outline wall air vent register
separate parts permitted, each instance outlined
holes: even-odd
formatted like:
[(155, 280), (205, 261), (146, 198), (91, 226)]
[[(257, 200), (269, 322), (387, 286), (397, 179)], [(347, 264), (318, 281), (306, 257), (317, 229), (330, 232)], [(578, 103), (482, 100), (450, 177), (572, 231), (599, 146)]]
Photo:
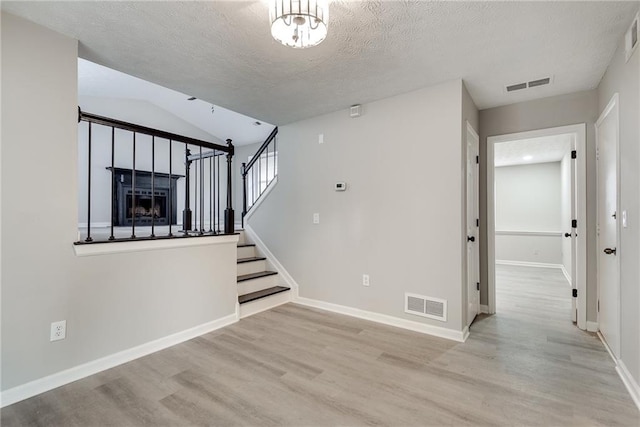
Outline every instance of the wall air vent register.
[(405, 293), (405, 312), (411, 314), (446, 322), (447, 318), (447, 300), (410, 293)]

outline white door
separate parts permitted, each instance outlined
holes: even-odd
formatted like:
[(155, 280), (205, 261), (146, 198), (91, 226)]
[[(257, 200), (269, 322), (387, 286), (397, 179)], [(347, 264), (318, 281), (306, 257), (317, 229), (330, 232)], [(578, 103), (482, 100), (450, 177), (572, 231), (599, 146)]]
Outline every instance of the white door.
[(467, 315), (467, 327), (471, 324), (479, 312), (480, 301), (479, 296), (479, 245), (478, 241), (479, 233), (478, 223), (479, 219), (478, 182), (478, 168), (479, 136), (467, 122), (467, 159), (466, 188), (467, 210), (466, 216), (467, 246), (467, 304), (468, 308)]
[(602, 114), (596, 125), (597, 186), (598, 222), (597, 226), (598, 242), (597, 246), (598, 254), (599, 317), (599, 328), (606, 342), (617, 359), (620, 355), (619, 293), (618, 246), (618, 111), (617, 93)]

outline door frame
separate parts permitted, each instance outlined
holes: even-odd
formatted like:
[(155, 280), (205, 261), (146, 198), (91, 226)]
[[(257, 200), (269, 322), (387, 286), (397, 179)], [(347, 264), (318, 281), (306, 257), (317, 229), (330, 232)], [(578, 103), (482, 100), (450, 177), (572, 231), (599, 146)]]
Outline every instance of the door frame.
[[(621, 210), (620, 195), (621, 178), (620, 169), (620, 133), (619, 122), (620, 118), (619, 103), (619, 93), (614, 93), (609, 102), (600, 115), (594, 126), (595, 133), (596, 157), (596, 180), (597, 186), (600, 172), (600, 166), (598, 156), (599, 145), (598, 136), (598, 128), (607, 116), (616, 108), (618, 114), (615, 126), (616, 132), (615, 149), (616, 147), (616, 212), (619, 218), (622, 214)], [(601, 200), (600, 202), (598, 191), (596, 191), (596, 224), (597, 230), (596, 234), (597, 272), (596, 276), (597, 288), (597, 300), (599, 305), (601, 288), (600, 283), (600, 239), (599, 230), (600, 218), (599, 211)], [(616, 305), (617, 309), (617, 320), (619, 342), (618, 347), (621, 345), (621, 302), (620, 275), (621, 271), (620, 262), (620, 255), (616, 252), (616, 281), (615, 285), (618, 288)], [(619, 252), (620, 250), (621, 220), (616, 219), (616, 247)], [(615, 361), (619, 355), (615, 355), (614, 350), (620, 353), (620, 348), (614, 349), (610, 349), (608, 342), (606, 346)], [(597, 313), (597, 321), (599, 326), (600, 318), (600, 311), (598, 308)]]
[(586, 280), (587, 274), (586, 251), (586, 240), (587, 235), (586, 228), (586, 123), (577, 124), (487, 137), (487, 157), (486, 161), (487, 173), (486, 191), (487, 197), (487, 239), (488, 311), (491, 315), (496, 312), (495, 270), (495, 172), (494, 154), (496, 143), (564, 134), (575, 134), (575, 148), (578, 153), (576, 160), (577, 174), (577, 182), (575, 183), (577, 199), (577, 218), (578, 222), (577, 235), (585, 237), (577, 240), (576, 265), (576, 287), (578, 294), (576, 307), (578, 311), (577, 320), (577, 327), (583, 330), (587, 330), (586, 309)]
[[(466, 290), (466, 299), (464, 307), (465, 319), (465, 326), (469, 327), (471, 322), (468, 318), (469, 292), (469, 280), (470, 274), (477, 274), (476, 280), (480, 283), (480, 232), (479, 223), (476, 227), (475, 239), (476, 237), (476, 256), (475, 273), (469, 271), (469, 260), (466, 258), (465, 270), (466, 268), (466, 280), (465, 284)], [(467, 119), (466, 121), (465, 155), (465, 203), (467, 203), (468, 182), (467, 180), (468, 172), (466, 168), (468, 164), (467, 159), (469, 154), (468, 152), (469, 134), (473, 138), (476, 146), (476, 153), (479, 159), (480, 151), (480, 139), (479, 135)], [(475, 176), (476, 196), (476, 220), (480, 217), (479, 207), (480, 203), (480, 186), (479, 161), (476, 165)], [(463, 237), (464, 235), (464, 253), (468, 254), (467, 247), (469, 243), (467, 241), (468, 208), (465, 204), (465, 222)], [(477, 314), (481, 314), (480, 297), (480, 292), (478, 289), (477, 294)]]

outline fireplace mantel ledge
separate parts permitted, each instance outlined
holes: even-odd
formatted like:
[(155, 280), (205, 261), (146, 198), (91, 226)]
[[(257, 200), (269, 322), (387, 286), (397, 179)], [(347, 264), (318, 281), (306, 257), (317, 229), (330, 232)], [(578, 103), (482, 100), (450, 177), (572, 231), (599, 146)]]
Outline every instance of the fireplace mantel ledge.
[(100, 255), (107, 254), (135, 252), (170, 249), (177, 248), (201, 246), (225, 244), (234, 244), (234, 250), (239, 238), (239, 234), (225, 235), (179, 238), (151, 240), (129, 241), (102, 243), (97, 243), (77, 245), (73, 245), (75, 255), (79, 257)]

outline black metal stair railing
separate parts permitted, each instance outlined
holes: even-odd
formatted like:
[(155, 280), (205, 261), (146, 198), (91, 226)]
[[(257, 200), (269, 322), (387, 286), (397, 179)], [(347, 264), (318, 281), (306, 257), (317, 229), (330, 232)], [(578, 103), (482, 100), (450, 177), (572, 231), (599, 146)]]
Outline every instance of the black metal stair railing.
[(256, 203), (277, 176), (277, 141), (278, 127), (275, 128), (260, 147), (247, 163), (242, 163), (241, 170), (243, 185), (243, 199), (242, 224), (244, 227), (244, 219), (248, 212)]
[[(97, 115), (84, 112), (78, 107), (78, 123), (87, 122), (86, 145), (86, 169), (81, 158), (80, 175), (86, 175), (86, 208), (80, 207), (81, 217), (86, 211), (86, 230), (80, 226), (77, 244), (190, 237), (234, 233), (234, 211), (232, 205), (232, 162), (234, 147), (229, 138), (226, 146)], [(99, 214), (110, 219), (108, 227), (92, 225), (92, 211), (97, 209), (96, 205), (102, 208)], [(175, 149), (184, 150), (183, 164), (177, 172), (174, 157), (178, 155)], [(142, 170), (140, 154), (150, 154), (151, 159), (144, 159), (150, 170)], [(178, 221), (179, 194), (183, 197), (182, 222)], [(100, 144), (102, 156), (94, 156), (95, 144)], [(221, 207), (222, 193), (227, 198), (223, 213)], [(95, 188), (92, 178), (97, 179), (100, 188)], [(158, 157), (163, 157), (164, 164), (158, 166)], [(135, 147), (144, 140), (147, 145)], [(223, 215), (223, 231), (219, 228)], [(164, 146), (164, 155), (157, 155)], [(225, 162), (227, 171), (221, 172)], [(101, 138), (97, 138), (96, 131), (100, 133)], [(100, 161), (110, 162), (104, 165)]]

